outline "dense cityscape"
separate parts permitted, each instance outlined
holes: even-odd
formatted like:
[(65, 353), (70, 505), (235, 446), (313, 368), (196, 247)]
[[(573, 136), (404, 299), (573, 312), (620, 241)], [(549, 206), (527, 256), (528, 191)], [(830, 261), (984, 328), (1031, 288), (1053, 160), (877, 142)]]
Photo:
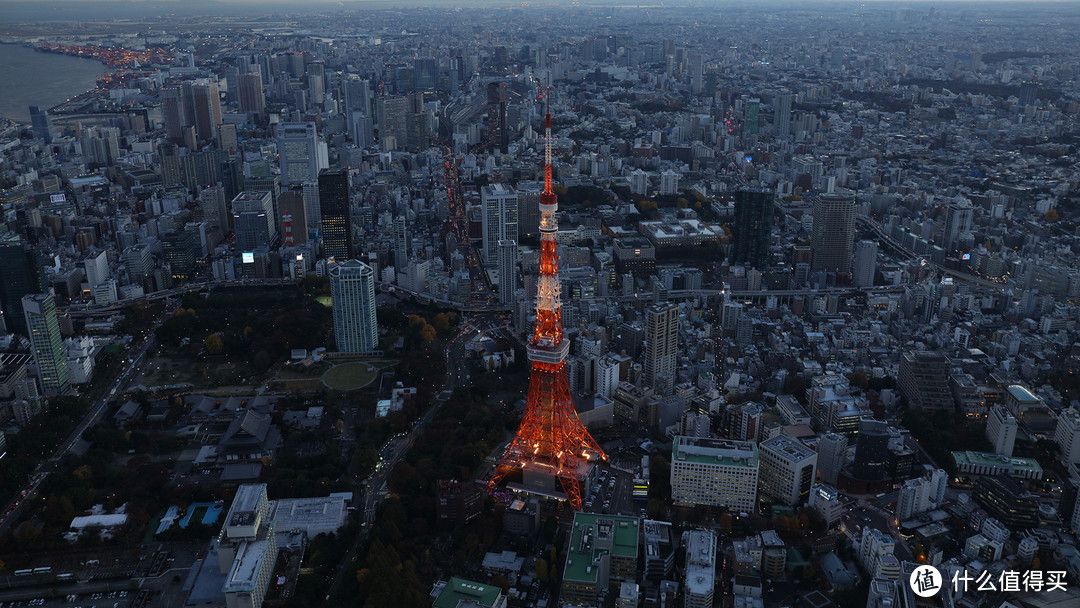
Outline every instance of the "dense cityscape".
[(304, 7), (227, 3), (155, 15), (153, 5), (105, 5), (93, 20), (57, 8), (38, 19), (0, 20), (0, 43), (94, 63), (98, 87), (0, 122), (0, 606), (533, 608), (1063, 608), (1080, 605), (1080, 266), (1080, 6), (1069, 3), (632, 4), (615, 1), (476, 6), (330, 3)]

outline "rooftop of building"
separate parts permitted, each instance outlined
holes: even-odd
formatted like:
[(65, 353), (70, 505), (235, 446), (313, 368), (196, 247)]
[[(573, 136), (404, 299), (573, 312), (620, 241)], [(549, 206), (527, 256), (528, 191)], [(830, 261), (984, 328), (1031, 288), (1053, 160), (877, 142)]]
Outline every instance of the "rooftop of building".
[(502, 592), (501, 588), (497, 586), (478, 583), (460, 578), (450, 578), (445, 585), (432, 605), (435, 608), (457, 608), (460, 602), (473, 602), (481, 606), (490, 607), (495, 605)]
[(577, 513), (574, 518), (569, 551), (567, 555), (564, 579), (580, 581), (596, 581), (598, 574), (597, 564), (600, 556), (609, 551), (612, 557), (632, 558), (636, 559), (638, 553), (639, 519), (632, 517), (584, 513)]
[(269, 540), (254, 540), (252, 541), (243, 541), (238, 548), (234, 560), (222, 589), (224, 593), (250, 592), (254, 590), (268, 553)]
[(752, 442), (712, 438), (681, 436), (676, 436), (672, 445), (672, 462), (688, 462), (700, 464), (751, 467), (756, 469), (758, 465), (758, 446)]
[(344, 495), (332, 495), (327, 497), (280, 499), (274, 502), (273, 512), (271, 517), (277, 530), (286, 531), (301, 528), (336, 528), (344, 522), (344, 515), (346, 508)]
[(514, 188), (507, 184), (501, 183), (486, 184), (482, 189), (482, 194), (485, 196), (507, 196), (516, 194)]
[(686, 566), (685, 587), (687, 594), (702, 596), (710, 594), (715, 586), (715, 565), (716, 555), (715, 536), (712, 532), (704, 531), (691, 531), (686, 534), (687, 541), (686, 546)]
[(1035, 459), (1005, 456), (1000, 454), (969, 451), (952, 451), (954, 460), (958, 466), (964, 465), (979, 466), (1007, 466), (1014, 470), (1042, 471), (1041, 467)]
[(1037, 402), (1041, 400), (1026, 388), (1020, 385), (1009, 385), (1006, 390), (1012, 398), (1019, 402), (1025, 403), (1028, 402)]
[(228, 525), (249, 525), (254, 523), (255, 513), (266, 493), (266, 484), (242, 484), (238, 489), (231, 506), (226, 521)]
[(815, 452), (803, 444), (796, 438), (785, 435), (778, 435), (761, 443), (761, 448), (782, 454), (787, 459), (798, 462), (816, 456)]

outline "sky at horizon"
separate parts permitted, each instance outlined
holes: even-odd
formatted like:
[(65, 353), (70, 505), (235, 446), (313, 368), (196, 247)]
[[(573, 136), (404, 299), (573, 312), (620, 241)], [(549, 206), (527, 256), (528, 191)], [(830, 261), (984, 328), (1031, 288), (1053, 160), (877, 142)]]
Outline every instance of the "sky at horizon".
[[(691, 7), (712, 4), (778, 4), (794, 8), (817, 5), (886, 4), (929, 4), (942, 5), (965, 4), (1080, 4), (1080, 0), (797, 0), (793, 2), (789, 0), (541, 0), (534, 2), (523, 2), (519, 0), (305, 0), (304, 5), (317, 4), (333, 5), (380, 4), (396, 6), (406, 5), (427, 6), (433, 5), (488, 6), (513, 6), (520, 7), (527, 4), (534, 8), (555, 4), (570, 4), (575, 3), (585, 6), (619, 5), (624, 6), (643, 6), (671, 8)], [(47, 7), (51, 5), (78, 4), (148, 5), (159, 4), (196, 5), (261, 4), (298, 4), (295, 0), (73, 0), (0, 0), (0, 4), (21, 4)]]
[(813, 10), (817, 7), (840, 10), (861, 6), (888, 11), (890, 6), (922, 9), (938, 7), (943, 15), (955, 15), (957, 11), (975, 11), (979, 14), (1007, 10), (1015, 11), (1037, 6), (1080, 9), (1080, 0), (764, 0), (307, 0), (301, 3), (294, 0), (0, 0), (0, 23), (15, 24), (34, 22), (73, 21), (98, 22), (120, 19), (152, 19), (168, 16), (180, 18), (204, 15), (235, 16), (242, 14), (257, 16), (269, 14), (300, 14), (340, 10), (353, 13), (366, 10), (409, 10), (461, 8), (465, 9), (484, 8), (492, 9), (521, 8), (541, 9), (551, 6), (568, 6), (576, 4), (585, 9), (619, 8), (623, 10), (664, 8), (672, 10), (727, 6), (742, 9), (761, 7), (784, 10)]

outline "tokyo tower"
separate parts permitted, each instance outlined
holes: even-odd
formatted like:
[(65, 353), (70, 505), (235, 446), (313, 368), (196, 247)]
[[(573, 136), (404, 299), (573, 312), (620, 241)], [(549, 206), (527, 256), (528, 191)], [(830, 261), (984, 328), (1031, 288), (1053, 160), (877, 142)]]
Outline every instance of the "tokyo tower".
[(537, 292), (535, 329), (527, 349), (531, 368), (526, 408), (519, 430), (498, 465), (488, 485), (489, 492), (493, 492), (511, 476), (521, 472), (527, 489), (548, 487), (549, 491), (559, 487), (575, 511), (581, 509), (581, 489), (579, 481), (587, 472), (591, 462), (607, 458), (581, 422), (573, 406), (565, 363), (570, 345), (562, 331), (559, 272), (556, 240), (557, 224), (555, 215), (558, 205), (552, 185), (551, 116), (547, 111), (545, 121), (546, 131), (544, 188), (539, 201), (540, 213), (541, 253)]

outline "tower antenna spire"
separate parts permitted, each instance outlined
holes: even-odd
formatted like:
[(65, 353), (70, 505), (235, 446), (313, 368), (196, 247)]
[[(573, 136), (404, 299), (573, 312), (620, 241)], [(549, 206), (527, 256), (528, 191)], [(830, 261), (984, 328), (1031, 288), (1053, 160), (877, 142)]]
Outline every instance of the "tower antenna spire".
[(546, 88), (545, 97), (545, 158), (544, 181), (544, 194), (553, 194), (552, 175), (552, 134), (551, 130), (550, 97), (551, 91), (550, 85)]

